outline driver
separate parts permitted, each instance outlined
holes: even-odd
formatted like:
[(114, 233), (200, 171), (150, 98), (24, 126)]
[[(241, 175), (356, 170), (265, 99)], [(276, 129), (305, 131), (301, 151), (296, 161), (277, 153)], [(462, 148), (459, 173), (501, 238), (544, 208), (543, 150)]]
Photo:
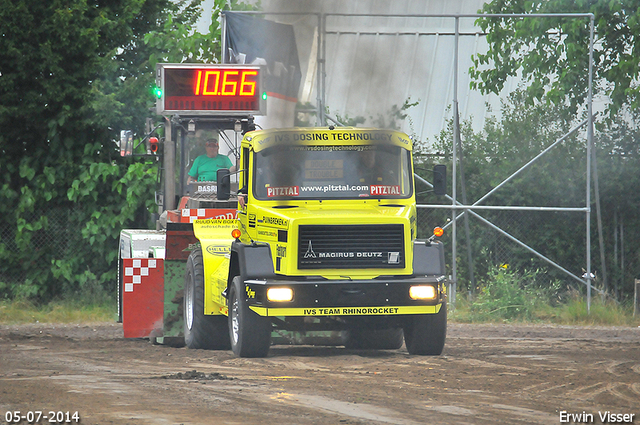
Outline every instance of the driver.
[(219, 153), (219, 148), (218, 139), (212, 138), (207, 140), (205, 146), (206, 150), (206, 154), (201, 155), (196, 158), (188, 174), (188, 178), (187, 183), (192, 183), (198, 181), (217, 181), (217, 172), (219, 169), (228, 168), (231, 173), (235, 172), (237, 167), (233, 165), (230, 159), (226, 156)]
[(371, 185), (380, 184), (388, 184), (392, 183), (396, 184), (396, 179), (394, 179), (391, 164), (384, 165), (380, 157), (380, 153), (375, 150), (367, 150), (359, 153), (356, 169), (358, 182), (361, 184)]

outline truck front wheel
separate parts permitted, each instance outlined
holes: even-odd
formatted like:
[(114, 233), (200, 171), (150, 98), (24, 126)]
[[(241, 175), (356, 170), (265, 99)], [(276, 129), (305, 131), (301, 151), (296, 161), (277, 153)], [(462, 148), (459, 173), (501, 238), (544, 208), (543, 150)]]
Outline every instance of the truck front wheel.
[(268, 317), (264, 317), (260, 316), (250, 309), (247, 302), (245, 285), (240, 276), (235, 276), (232, 281), (229, 296), (229, 332), (232, 350), (238, 357), (266, 357), (268, 353), (271, 343), (271, 338), (272, 324)]
[(446, 302), (443, 302), (439, 312), (435, 314), (410, 316), (407, 320), (403, 328), (406, 347), (409, 353), (413, 355), (441, 355), (445, 344), (447, 323), (447, 309)]
[(186, 347), (196, 349), (226, 350), (230, 348), (229, 335), (227, 331), (226, 317), (222, 315), (204, 315), (204, 270), (202, 253), (201, 249), (195, 249), (188, 258), (186, 269), (184, 295), (184, 333)]

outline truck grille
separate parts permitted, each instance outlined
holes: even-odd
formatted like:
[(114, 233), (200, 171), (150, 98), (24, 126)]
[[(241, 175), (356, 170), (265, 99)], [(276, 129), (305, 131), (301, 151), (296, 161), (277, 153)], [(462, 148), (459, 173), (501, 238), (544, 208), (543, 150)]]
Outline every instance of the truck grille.
[(344, 269), (386, 268), (394, 269), (405, 267), (404, 238), (404, 229), (402, 224), (376, 224), (372, 225), (303, 225), (299, 226), (298, 255), (298, 269), (325, 269), (329, 268)]

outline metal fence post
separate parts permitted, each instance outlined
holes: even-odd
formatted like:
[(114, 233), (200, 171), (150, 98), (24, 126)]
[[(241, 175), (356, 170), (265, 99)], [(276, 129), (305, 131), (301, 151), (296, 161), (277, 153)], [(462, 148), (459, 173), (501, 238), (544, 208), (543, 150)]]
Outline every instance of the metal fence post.
[(635, 279), (635, 283), (634, 302), (634, 317), (639, 316), (640, 316), (640, 279)]

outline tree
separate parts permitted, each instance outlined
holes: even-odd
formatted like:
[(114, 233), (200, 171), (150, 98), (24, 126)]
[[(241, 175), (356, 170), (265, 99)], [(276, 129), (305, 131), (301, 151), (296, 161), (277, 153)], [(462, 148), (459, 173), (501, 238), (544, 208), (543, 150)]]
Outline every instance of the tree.
[[(109, 195), (127, 180), (132, 180), (128, 190), (143, 193), (154, 180), (139, 168), (118, 160), (114, 142), (118, 129), (136, 123), (150, 102), (136, 94), (137, 80), (149, 70), (143, 36), (166, 19), (173, 5), (169, 0), (138, 0), (104, 5), (98, 1), (80, 0), (43, 2), (34, 0), (18, 1), (3, 0), (0, 5), (0, 52), (0, 127), (0, 169), (2, 173), (1, 194), (6, 201), (0, 206), (3, 228), (0, 250), (0, 293), (49, 297), (77, 285), (82, 276), (89, 276), (103, 283), (107, 280), (105, 263), (114, 258), (106, 252), (114, 243), (105, 243), (113, 234), (113, 221), (133, 221), (145, 205), (145, 201), (116, 199)], [(65, 248), (48, 246), (44, 241), (55, 231), (55, 215), (64, 215), (66, 226), (74, 226), (73, 234), (65, 235)], [(68, 258), (66, 244), (92, 249), (92, 255)], [(103, 231), (96, 231), (94, 222), (105, 222)], [(25, 279), (16, 281), (16, 275)]]
[[(92, 283), (105, 286), (115, 281), (118, 235), (122, 227), (147, 227), (156, 178), (152, 166), (120, 157), (115, 144), (121, 129), (133, 129), (138, 139), (144, 132), (144, 122), (154, 101), (151, 95), (156, 60), (166, 59), (166, 51), (182, 53), (171, 57), (177, 61), (219, 58), (219, 47), (212, 41), (220, 31), (202, 36), (191, 29), (201, 13), (200, 0), (130, 0), (119, 2), (104, 2), (100, 0), (0, 0), (0, 176), (0, 195), (5, 202), (0, 204), (0, 296), (22, 295), (44, 299), (75, 291), (83, 285)], [(63, 238), (62, 247), (44, 243), (55, 235)], [(236, 3), (217, 0), (215, 13)], [(55, 217), (65, 217), (62, 225)], [(60, 226), (72, 230), (62, 233)]]
[[(473, 204), (565, 133), (571, 121), (560, 107), (551, 108), (541, 104), (531, 106), (526, 103), (527, 95), (522, 91), (516, 91), (503, 101), (499, 120), (494, 117), (487, 120), (482, 131), (475, 132), (471, 122), (462, 122), (460, 131), (464, 152), (464, 166), (468, 204)], [(484, 201), (482, 205), (555, 206), (574, 207), (584, 205), (584, 180), (584, 150), (582, 141), (571, 138), (500, 189)], [(549, 252), (562, 252), (562, 261), (574, 263), (584, 249), (580, 239), (584, 232), (578, 229), (579, 216), (542, 214), (534, 212), (479, 211), (479, 214), (531, 246)], [(476, 259), (474, 268), (478, 279), (494, 267), (503, 263), (509, 263), (516, 269), (530, 267), (531, 254), (524, 252), (516, 252), (492, 230), (471, 217), (472, 248)], [(451, 158), (453, 142), (453, 121), (437, 138), (432, 148), (446, 158)], [(466, 268), (466, 257), (459, 262), (462, 268)], [(462, 270), (459, 276), (467, 276)]]
[[(515, 91), (503, 100), (499, 119), (492, 117), (486, 121), (482, 131), (474, 131), (471, 121), (461, 122), (461, 136), (464, 152), (464, 163), (469, 205), (473, 203), (566, 133), (572, 121), (563, 105), (529, 104), (526, 91)], [(622, 299), (633, 295), (633, 282), (640, 272), (640, 264), (636, 260), (640, 254), (640, 250), (634, 242), (640, 235), (640, 217), (635, 213), (640, 206), (640, 192), (634, 189), (639, 183), (640, 155), (638, 121), (618, 114), (596, 132), (594, 145), (597, 151), (602, 213), (606, 259), (610, 288)], [(585, 202), (585, 178), (586, 148), (583, 133), (568, 138), (484, 201), (482, 205), (508, 205), (544, 207), (582, 207)], [(579, 212), (480, 211), (480, 215), (575, 274), (580, 275), (585, 265), (585, 215)], [(538, 259), (522, 248), (511, 243), (473, 217), (470, 221), (476, 276), (479, 280), (497, 266), (508, 264), (508, 268), (522, 274), (539, 269), (546, 271), (539, 278), (569, 282), (574, 280)], [(453, 121), (437, 138), (432, 149), (450, 160), (453, 146)], [(466, 276), (467, 258), (462, 254), (458, 260), (460, 281)], [(434, 211), (429, 213), (443, 223), (448, 212)], [(598, 239), (593, 236), (591, 249), (594, 256), (599, 252)], [(458, 253), (465, 251), (466, 239), (460, 236)], [(593, 261), (596, 277), (601, 278), (600, 262)], [(444, 235), (445, 246), (449, 246), (450, 231)], [(592, 228), (595, 228), (595, 214), (592, 214)], [(432, 196), (428, 202), (438, 202)], [(430, 171), (430, 165), (423, 167)]]
[[(489, 52), (476, 55), (470, 73), (475, 81), (472, 85), (484, 92), (500, 92), (507, 78), (516, 76), (519, 72), (526, 83), (530, 101), (544, 99), (560, 104), (566, 102), (572, 112), (576, 112), (587, 96), (588, 80), (590, 25), (590, 18), (479, 18), (477, 24), (486, 32)], [(612, 117), (617, 111), (626, 106), (636, 109), (640, 104), (640, 86), (636, 83), (640, 72), (639, 62), (640, 58), (640, 0), (495, 0), (485, 4), (480, 13), (593, 13), (595, 17), (594, 70), (594, 94), (601, 94), (610, 97), (609, 111)]]
[[(616, 229), (604, 234), (607, 269), (613, 269), (614, 290), (628, 290), (633, 276), (637, 275), (637, 268), (622, 266), (623, 259), (638, 256), (636, 252), (623, 245), (622, 232), (626, 237), (637, 228), (637, 220), (629, 215), (639, 200), (629, 186), (636, 182), (639, 158), (634, 137), (640, 103), (639, 66), (640, 0), (532, 0), (495, 0), (483, 6), (482, 13), (592, 13), (594, 17), (594, 51), (593, 57), (594, 95), (607, 99), (608, 117), (597, 125), (595, 149), (597, 153), (604, 229)], [(484, 92), (500, 93), (508, 77), (521, 78), (526, 91), (525, 103), (530, 108), (540, 106), (556, 110), (566, 118), (586, 112), (582, 106), (586, 100), (588, 85), (590, 17), (501, 18), (487, 17), (478, 19), (477, 24), (487, 33), (488, 53), (474, 56), (474, 66), (469, 70), (473, 80), (472, 86)], [(549, 168), (549, 175), (561, 180), (566, 170), (561, 162), (556, 162), (556, 166)], [(565, 229), (559, 228), (560, 242), (572, 239)], [(562, 157), (569, 159), (579, 151), (563, 153)], [(568, 244), (564, 250), (569, 254), (572, 250)], [(510, 143), (516, 143), (517, 138), (513, 138)]]

